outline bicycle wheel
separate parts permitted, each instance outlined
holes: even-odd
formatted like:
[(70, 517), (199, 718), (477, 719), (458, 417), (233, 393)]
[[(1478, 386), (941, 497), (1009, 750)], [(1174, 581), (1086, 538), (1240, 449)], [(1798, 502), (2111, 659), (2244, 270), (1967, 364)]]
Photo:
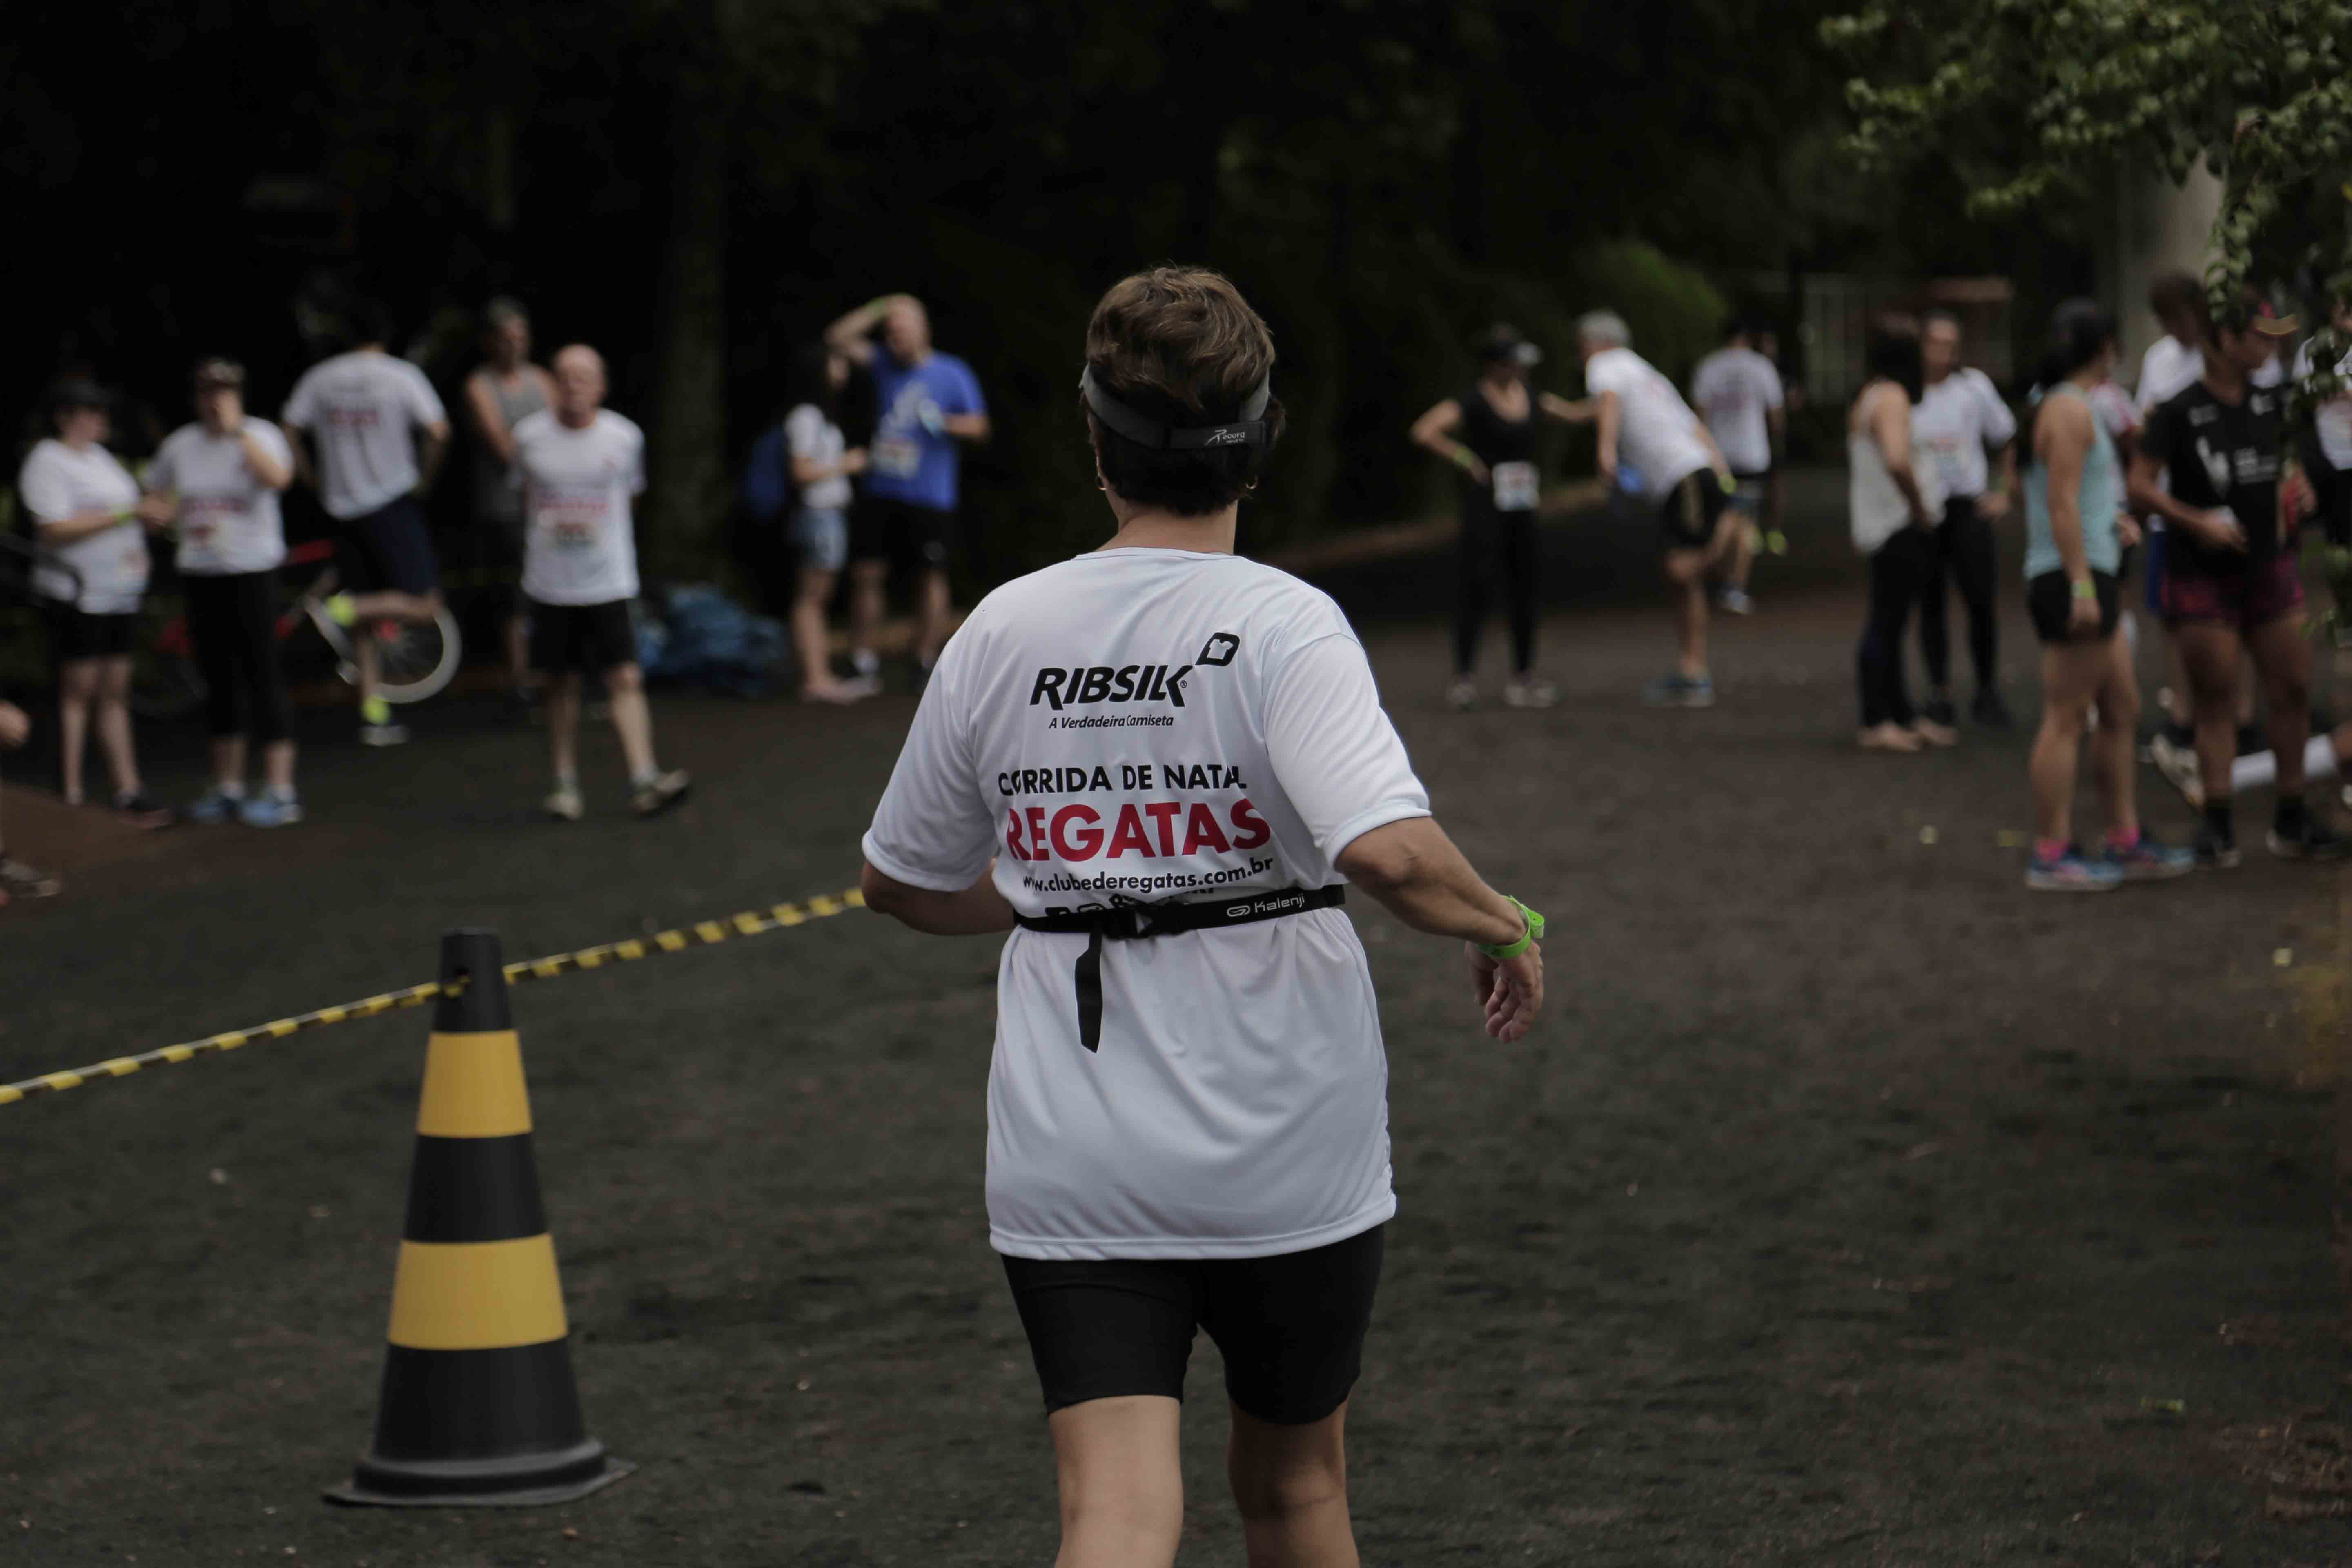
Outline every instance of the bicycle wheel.
[(423, 700), (441, 692), (454, 678), (461, 661), (462, 647), (457, 622), (445, 605), (428, 621), (381, 620), (356, 630), (373, 638), (379, 664), (379, 689), (385, 700), (398, 705)]

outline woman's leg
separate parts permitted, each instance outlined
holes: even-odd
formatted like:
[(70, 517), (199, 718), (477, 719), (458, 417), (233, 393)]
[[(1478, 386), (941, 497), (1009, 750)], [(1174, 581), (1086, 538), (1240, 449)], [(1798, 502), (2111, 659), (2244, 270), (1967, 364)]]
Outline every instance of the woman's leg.
[(1327, 1418), (1303, 1426), (1265, 1423), (1233, 1405), (1228, 1456), (1228, 1478), (1244, 1522), (1247, 1562), (1251, 1568), (1356, 1568), (1359, 1558), (1352, 1534), (1347, 1495), (1343, 1405)]
[(2110, 839), (2126, 846), (2137, 841), (2139, 827), (2136, 802), (2136, 749), (2140, 701), (2129, 641), (2120, 626), (2105, 645), (2105, 663), (2094, 696), (2100, 725), (2092, 743), (2094, 773), (2106, 814)]
[(238, 719), (238, 695), (242, 674), (238, 646), (242, 639), (235, 578), (190, 574), (184, 579), (187, 627), (200, 674), (204, 681), (213, 774), (215, 784), (233, 791), (242, 788), (246, 760), (245, 737)]
[(2236, 752), (2236, 699), (2242, 645), (2234, 628), (2219, 623), (2184, 622), (2176, 626), (2175, 634), (2188, 688), (2200, 778), (2209, 816), (2218, 808), (2225, 817), (2231, 803), (2231, 766)]
[(249, 734), (261, 750), (267, 786), (282, 796), (293, 795), (295, 748), (290, 734), (290, 706), (279, 658), (276, 628), (278, 593), (274, 574), (257, 573), (237, 578), (238, 668), (248, 700)]
[[(1979, 692), (1995, 689), (1998, 684), (1998, 560), (1993, 528), (1970, 500), (1961, 516), (1954, 521), (1947, 556), (1948, 568), (1966, 608), (1970, 658)], [(1940, 610), (1942, 596), (1939, 586), (1936, 597)]]
[(58, 678), (61, 783), (62, 795), (68, 805), (80, 805), (85, 801), (84, 763), (87, 738), (99, 689), (100, 659), (75, 658), (60, 662)]
[[(2029, 778), (2035, 808), (2037, 847), (2045, 851), (2072, 842), (2072, 810), (2082, 741), (2091, 703), (2112, 666), (2112, 653), (2107, 643), (2044, 644), (2042, 658), (2044, 710), (2029, 762)], [(2129, 744), (2133, 731), (2125, 728), (2121, 732)]]
[(839, 691), (843, 685), (831, 675), (826, 637), (825, 611), (834, 592), (837, 574), (822, 568), (803, 566), (799, 571), (790, 614), (792, 637), (802, 672), (802, 692), (810, 697), (827, 697)]
[(1474, 501), (1465, 504), (1457, 556), (1457, 575), (1453, 631), (1454, 673), (1459, 679), (1470, 677), (1475, 671), (1487, 598), (1486, 580), (1496, 547), (1495, 518), (1488, 509)]
[(142, 787), (136, 763), (128, 700), (132, 679), (132, 658), (126, 654), (100, 659), (95, 726), (117, 795), (138, 795)]
[(1534, 664), (1539, 591), (1535, 513), (1522, 510), (1502, 520), (1502, 568), (1505, 573), (1515, 674), (1525, 678)]
[(1947, 579), (1957, 573), (1958, 510), (1966, 502), (1959, 497), (1948, 500), (1945, 520), (1928, 533), (1931, 545), (1925, 561), (1924, 579), (1919, 587), (1919, 643), (1931, 700), (1946, 700), (1949, 690), (1949, 644)]
[(1901, 637), (1913, 603), (1922, 591), (1923, 576), (1934, 567), (1933, 541), (1923, 531), (1911, 528), (1890, 538), (1871, 556), (1866, 623), (1857, 654), (1864, 729), (1868, 731), (1884, 726), (1908, 727), (1913, 716), (1903, 685)]
[(1183, 1494), (1179, 1447), (1181, 1404), (1164, 1395), (1148, 1394), (1094, 1399), (1056, 1410), (1049, 1418), (1059, 1481), (1062, 1540), (1055, 1568), (1165, 1568), (1174, 1561), (1182, 1526)]

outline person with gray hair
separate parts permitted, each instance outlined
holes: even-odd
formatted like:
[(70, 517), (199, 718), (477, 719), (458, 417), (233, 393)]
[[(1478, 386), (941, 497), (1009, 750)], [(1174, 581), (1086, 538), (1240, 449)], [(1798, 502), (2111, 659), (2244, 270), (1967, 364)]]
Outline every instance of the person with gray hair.
[(1690, 408), (1671, 382), (1631, 349), (1631, 331), (1622, 316), (1602, 309), (1580, 317), (1577, 331), (1598, 426), (1598, 462), (1603, 485), (1616, 489), (1621, 457), (1644, 476), (1665, 536), (1664, 572), (1676, 595), (1678, 658), (1675, 670), (1649, 683), (1644, 697), (1654, 706), (1706, 707), (1715, 700), (1706, 656), (1706, 579), (1728, 560), (1740, 521), (1727, 505), (1734, 482), (1730, 468), (1704, 422)]

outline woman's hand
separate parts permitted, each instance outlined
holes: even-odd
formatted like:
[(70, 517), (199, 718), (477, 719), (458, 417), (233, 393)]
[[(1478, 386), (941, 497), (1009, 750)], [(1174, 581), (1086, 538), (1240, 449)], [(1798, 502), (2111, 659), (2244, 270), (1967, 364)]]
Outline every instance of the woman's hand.
[(1531, 943), (1524, 952), (1509, 959), (1496, 960), (1475, 944), (1467, 944), (1475, 994), (1483, 1008), (1485, 1030), (1491, 1038), (1513, 1044), (1529, 1033), (1543, 999), (1543, 980), (1540, 944)]
[(2144, 534), (2137, 519), (2127, 510), (2120, 510), (2117, 514), (2116, 528), (2119, 543), (2125, 548), (2135, 548), (2143, 542)]
[(870, 462), (869, 452), (866, 447), (847, 449), (844, 454), (837, 472), (844, 477), (858, 475), (867, 471)]
[(2220, 507), (2200, 514), (2191, 530), (2203, 543), (2214, 548), (2243, 552), (2248, 542), (2243, 527), (2229, 507)]
[(178, 503), (175, 496), (163, 493), (143, 495), (132, 508), (138, 519), (150, 529), (159, 531), (169, 526), (177, 514)]
[(2102, 620), (2102, 610), (2093, 578), (2085, 576), (2070, 581), (2070, 603), (2068, 631), (2071, 638), (2083, 639), (2095, 635)]

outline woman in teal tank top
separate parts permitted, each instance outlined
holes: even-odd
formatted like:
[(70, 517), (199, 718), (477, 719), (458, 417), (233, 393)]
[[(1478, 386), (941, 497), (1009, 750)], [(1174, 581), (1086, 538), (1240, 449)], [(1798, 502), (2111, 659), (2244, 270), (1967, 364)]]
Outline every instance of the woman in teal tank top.
[[(2113, 441), (2090, 403), (2089, 391), (2110, 374), (2118, 350), (2115, 322), (2095, 302), (2075, 299), (2060, 307), (2054, 319), (2052, 350), (2042, 369), (2026, 438), (2027, 597), (2042, 651), (2043, 715), (2031, 757), (2030, 777), (2038, 820), (2025, 883), (2037, 890), (2100, 892), (2126, 880), (2179, 876), (2194, 866), (2188, 850), (2161, 844), (2144, 831), (2136, 814), (2134, 754), (2139, 697), (2127, 639), (2120, 628), (2116, 574), (2125, 543), (2137, 542), (2137, 528), (2124, 513), (2125, 484)], [(2089, 856), (2072, 837), (2072, 805), (2089, 715), (2099, 714), (2091, 762), (2110, 824), (2103, 852)]]

